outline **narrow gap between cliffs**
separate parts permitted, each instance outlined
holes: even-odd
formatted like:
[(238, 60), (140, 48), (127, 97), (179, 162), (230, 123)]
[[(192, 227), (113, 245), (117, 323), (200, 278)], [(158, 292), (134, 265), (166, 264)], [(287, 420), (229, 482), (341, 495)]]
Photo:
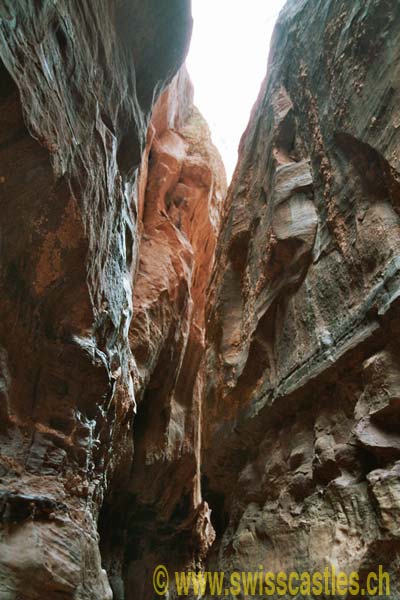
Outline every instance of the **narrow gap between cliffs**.
[(226, 170), (229, 185), (237, 160), (237, 150), (240, 138), (246, 127), (251, 109), (258, 94), (266, 69), (270, 41), (274, 24), (285, 0), (250, 0), (246, 3), (227, 0), (193, 0), (192, 5), (194, 23), (191, 44), (187, 61), (188, 69), (194, 85), (195, 93), (195, 103), (209, 124), (214, 143), (221, 154)]

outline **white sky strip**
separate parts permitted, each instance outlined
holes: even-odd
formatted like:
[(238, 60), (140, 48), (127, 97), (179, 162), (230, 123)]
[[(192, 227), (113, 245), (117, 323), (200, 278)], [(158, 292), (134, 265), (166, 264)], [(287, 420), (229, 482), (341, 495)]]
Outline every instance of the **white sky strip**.
[(194, 25), (191, 47), (187, 61), (188, 69), (195, 87), (195, 103), (207, 120), (211, 130), (213, 139), (223, 158), (229, 181), (237, 161), (237, 150), (240, 138), (247, 125), (251, 109), (256, 99), (266, 71), (270, 41), (275, 21), (285, 0), (196, 0), (192, 0)]

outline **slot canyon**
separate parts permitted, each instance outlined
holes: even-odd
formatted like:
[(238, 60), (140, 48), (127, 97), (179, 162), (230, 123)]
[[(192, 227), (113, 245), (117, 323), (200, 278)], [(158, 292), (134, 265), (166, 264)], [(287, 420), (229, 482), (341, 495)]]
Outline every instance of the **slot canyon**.
[[(239, 145), (237, 164), (230, 185), (207, 123), (193, 101), (193, 86), (185, 65), (193, 24), (190, 0), (0, 0), (0, 600), (154, 600), (153, 569), (164, 564), (168, 572), (187, 572), (316, 571), (328, 566), (359, 573), (361, 581), (380, 566), (391, 576), (390, 599), (400, 600), (400, 66), (400, 3), (396, 0), (287, 0), (275, 25), (265, 77)], [(168, 600), (181, 597), (171, 576)], [(267, 597), (243, 592), (224, 597)], [(331, 598), (369, 597), (331, 594)], [(214, 597), (208, 587), (201, 597)]]

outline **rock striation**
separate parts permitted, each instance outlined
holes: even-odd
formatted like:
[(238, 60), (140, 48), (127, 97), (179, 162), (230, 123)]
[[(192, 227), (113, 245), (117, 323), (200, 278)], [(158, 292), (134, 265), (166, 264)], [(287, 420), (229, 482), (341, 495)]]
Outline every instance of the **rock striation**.
[(160, 7), (157, 1), (100, 0), (95, 3), (70, 0), (65, 2), (6, 0), (0, 6), (0, 198), (1, 205), (0, 328), (0, 594), (2, 600), (67, 599), (111, 599), (113, 594), (99, 549), (98, 519), (106, 494), (130, 473), (133, 451), (132, 425), (136, 408), (134, 392), (135, 362), (129, 342), (134, 277), (138, 266), (138, 246), (141, 221), (137, 183), (152, 105), (182, 64), (189, 44), (191, 25), (190, 3), (185, 0), (172, 0)]
[(399, 331), (400, 222), (399, 217), (400, 185), (399, 130), (400, 8), (398, 3), (368, 0), (364, 2), (292, 0), (284, 8), (275, 29), (267, 75), (240, 145), (239, 160), (228, 194), (207, 309), (207, 348), (202, 461), (204, 495), (214, 512), (212, 517), (218, 535), (209, 558), (209, 567), (219, 570), (255, 571), (260, 564), (273, 571), (317, 570), (327, 565), (365, 573), (381, 565), (392, 574), (392, 597), (397, 598), (400, 542), (397, 523), (400, 507), (398, 494), (400, 390)]
[(215, 536), (207, 503), (202, 499), (200, 475), (201, 463), (202, 402), (204, 382), (205, 320), (206, 291), (214, 259), (215, 247), (226, 190), (225, 170), (219, 155), (212, 143), (207, 124), (192, 103), (193, 91), (187, 72), (183, 67), (154, 107), (139, 179), (139, 261), (134, 280), (133, 315), (129, 333), (130, 346), (135, 360), (135, 395), (138, 405), (134, 426), (134, 455), (129, 477), (111, 488), (111, 494), (107, 497), (100, 520), (100, 530), (113, 526), (112, 541), (104, 531), (102, 554), (112, 578), (119, 582), (116, 588), (126, 590), (115, 598), (153, 598), (152, 571), (160, 563), (172, 571), (201, 565)]
[[(93, 2), (3, 0), (0, 10), (0, 564), (0, 600), (152, 600), (152, 570), (160, 563), (173, 570), (258, 571), (322, 570), (327, 565), (365, 575), (379, 565), (392, 574), (391, 598), (399, 598), (400, 536), (400, 351), (398, 346), (400, 281), (400, 5), (390, 0), (289, 0), (276, 25), (267, 74), (239, 147), (239, 162), (227, 193), (224, 169), (205, 122), (193, 104), (193, 88), (183, 64), (191, 35), (190, 4), (185, 0), (98, 0)], [(178, 597), (172, 585), (169, 599)]]

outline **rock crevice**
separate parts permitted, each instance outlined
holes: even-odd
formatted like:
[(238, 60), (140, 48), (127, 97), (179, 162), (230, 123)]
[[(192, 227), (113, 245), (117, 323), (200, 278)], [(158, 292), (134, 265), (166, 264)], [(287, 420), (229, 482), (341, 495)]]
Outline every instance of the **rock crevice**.
[[(193, 89), (183, 64), (191, 31), (190, 4), (184, 0), (119, 1), (91, 3), (5, 0), (0, 8), (0, 283), (0, 595), (2, 599), (151, 600), (153, 567), (163, 563), (170, 572), (203, 569), (230, 572), (322, 570), (326, 566), (365, 574), (381, 565), (392, 575), (391, 597), (398, 598), (399, 539), (399, 349), (400, 195), (399, 130), (400, 8), (391, 0), (288, 0), (276, 24), (267, 73), (240, 144), (238, 165), (227, 193), (224, 169), (205, 122), (193, 103)], [(178, 597), (172, 585), (169, 598)]]

